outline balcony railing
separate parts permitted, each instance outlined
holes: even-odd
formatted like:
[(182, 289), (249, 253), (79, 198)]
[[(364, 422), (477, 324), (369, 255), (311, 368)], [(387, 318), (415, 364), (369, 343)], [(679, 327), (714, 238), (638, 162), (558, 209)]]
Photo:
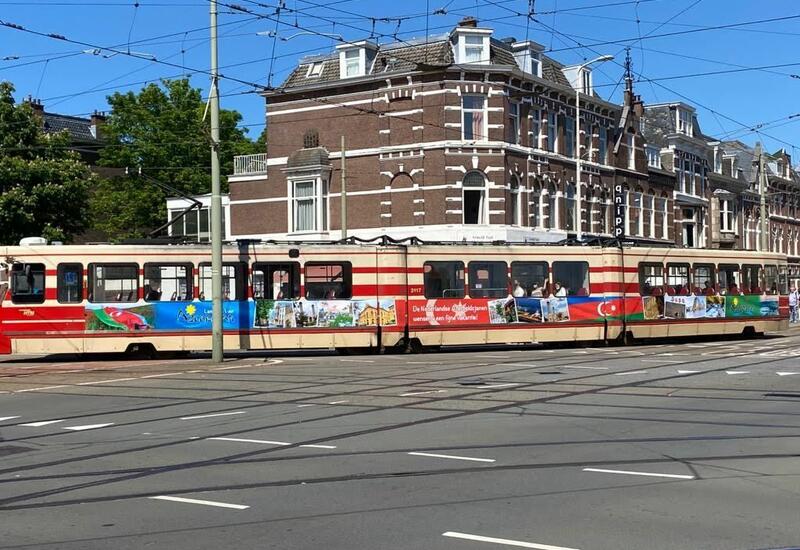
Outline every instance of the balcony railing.
[(234, 157), (234, 175), (252, 175), (267, 174), (267, 153), (258, 153), (260, 154), (240, 155)]

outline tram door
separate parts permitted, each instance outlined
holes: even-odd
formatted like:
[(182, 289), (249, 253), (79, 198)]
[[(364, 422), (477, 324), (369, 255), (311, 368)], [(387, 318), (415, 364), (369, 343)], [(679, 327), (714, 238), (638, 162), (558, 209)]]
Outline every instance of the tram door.
[(10, 340), (4, 335), (3, 317), (3, 305), (8, 287), (8, 271), (6, 267), (0, 265), (0, 354), (7, 354), (11, 352)]

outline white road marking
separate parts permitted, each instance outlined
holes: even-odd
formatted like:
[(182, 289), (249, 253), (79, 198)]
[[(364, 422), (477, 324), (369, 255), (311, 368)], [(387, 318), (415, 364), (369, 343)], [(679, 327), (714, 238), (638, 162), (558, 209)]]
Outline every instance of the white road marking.
[(534, 363), (509, 363), (504, 366), (511, 366), (530, 367), (534, 367), (541, 366)]
[(348, 359), (340, 359), (340, 362), (344, 362), (363, 363), (373, 363), (376, 361), (372, 360), (368, 360)]
[(148, 497), (149, 499), (171, 501), (176, 502), (202, 505), (241, 510), (248, 509), (250, 506), (226, 503), (212, 501), (166, 496), (156, 496), (154, 497)]
[(297, 408), (311, 407), (315, 405), (313, 404), (300, 404), (296, 406), (298, 407)]
[(140, 377), (141, 379), (153, 378), (171, 376), (179, 375), (185, 373), (179, 372), (175, 372), (171, 373), (164, 373), (160, 374), (148, 375)]
[(649, 372), (645, 370), (641, 370), (639, 371), (622, 372), (616, 373), (612, 373), (616, 376), (632, 375), (639, 374), (644, 374)]
[(484, 542), (504, 545), (509, 546), (528, 548), (539, 550), (576, 550), (578, 549), (556, 546), (506, 539), (474, 535), (464, 533), (447, 531), (442, 536), (480, 542)]
[(640, 362), (661, 363), (682, 363), (685, 361), (678, 360), (656, 359), (641, 359)]
[(504, 355), (477, 355), (474, 357), (479, 358), (502, 359), (508, 359), (511, 357)]
[(7, 416), (5, 417), (0, 417), (0, 422), (2, 421), (15, 419), (21, 417), (19, 416)]
[(479, 386), (475, 386), (481, 389), (492, 389), (508, 387), (517, 386), (522, 384), (519, 383), (501, 383), (503, 384), (498, 384)]
[(677, 370), (677, 373), (680, 374), (686, 374), (702, 372), (703, 371), (695, 370)]
[(76, 431), (80, 431), (100, 428), (110, 426), (115, 424), (113, 423), (104, 423), (100, 424), (86, 425), (78, 426), (62, 427), (66, 430)]
[(583, 471), (592, 472), (618, 474), (641, 476), (656, 477), (682, 479), (695, 479), (694, 476), (688, 475), (668, 474), (645, 472), (618, 470), (591, 468), (584, 468)]
[(596, 370), (608, 370), (608, 367), (585, 366), (584, 366), (557, 366), (552, 368), (566, 368), (575, 369)]
[(428, 394), (439, 393), (444, 393), (447, 391), (445, 390), (429, 390), (430, 391), (407, 392), (409, 393), (400, 394), (400, 396), (404, 397), (408, 396), (412, 396)]
[(308, 444), (306, 445), (300, 445), (300, 447), (310, 448), (331, 449), (336, 449), (336, 446), (327, 445), (315, 444)]
[(350, 402), (347, 400), (339, 400), (341, 401), (336, 401), (328, 403), (331, 405), (334, 405), (339, 404), (346, 403)]
[(496, 461), (494, 459), (478, 458), (468, 457), (449, 455), (439, 454), (420, 452), (409, 452), (408, 455), (439, 458), (460, 460), (480, 462), (487, 462), (492, 463)]
[(50, 386), (33, 388), (20, 390), (17, 390), (13, 393), (20, 393), (36, 391), (40, 391), (67, 387), (67, 385), (53, 385), (55, 386)]
[(775, 373), (779, 376), (787, 376), (800, 374), (799, 372), (777, 372)]
[(750, 372), (748, 371), (736, 371), (730, 370), (732, 371), (724, 371), (729, 375), (747, 374)]
[(404, 364), (410, 364), (408, 365), (415, 364), (421, 364), (425, 365), (430, 364), (430, 361), (408, 361)]
[(19, 426), (34, 427), (40, 427), (57, 423), (64, 422), (64, 419), (60, 419), (58, 420), (53, 420), (34, 422), (29, 423), (19, 424)]
[(179, 418), (181, 420), (202, 419), (205, 418), (225, 416), (245, 414), (247, 411), (237, 411), (235, 412), (215, 413), (202, 415), (183, 417)]
[(94, 381), (78, 383), (76, 385), (80, 386), (89, 385), (103, 384), (117, 382), (135, 380), (138, 378), (120, 378), (118, 379), (112, 379), (108, 380)]
[(281, 446), (288, 446), (292, 444), (287, 442), (264, 440), (248, 439), (238, 438), (216, 437), (210, 437), (205, 439), (210, 440), (224, 441), (235, 442), (250, 443), (259, 444), (263, 444)]

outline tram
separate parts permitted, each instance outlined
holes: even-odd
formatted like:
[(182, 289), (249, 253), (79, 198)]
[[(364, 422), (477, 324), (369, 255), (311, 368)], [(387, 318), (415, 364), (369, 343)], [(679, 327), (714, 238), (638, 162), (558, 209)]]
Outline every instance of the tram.
[[(399, 242), (385, 239), (381, 242), (313, 243), (272, 243), (242, 242), (223, 248), (223, 331), (226, 350), (320, 349), (381, 350), (392, 346), (416, 350), (436, 346), (594, 341), (615, 342), (646, 338), (733, 334), (749, 335), (788, 329), (788, 277), (786, 256), (762, 252), (590, 245), (482, 244)], [(63, 246), (39, 245), (0, 247), (0, 354), (30, 354), (207, 350), (211, 341), (211, 269), (209, 245), (93, 245)]]

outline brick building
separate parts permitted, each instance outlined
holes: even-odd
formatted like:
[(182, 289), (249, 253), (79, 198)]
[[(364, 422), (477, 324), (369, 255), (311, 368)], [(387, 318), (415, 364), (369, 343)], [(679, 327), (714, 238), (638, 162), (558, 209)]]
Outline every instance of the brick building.
[[(650, 184), (639, 120), (644, 108), (629, 86), (623, 107), (606, 101), (594, 93), (590, 68), (566, 67), (542, 54), (542, 45), (494, 37), (491, 29), (479, 28), (474, 20), (466, 19), (450, 33), (421, 40), (380, 46), (368, 41), (339, 45), (332, 54), (303, 58), (280, 89), (266, 93), (270, 153), (238, 159), (235, 174), (229, 178), (232, 238), (283, 238), (340, 239), (342, 137), (346, 139), (347, 234), (368, 237), (385, 234), (395, 237), (416, 236), (426, 240), (515, 241), (558, 241), (572, 235), (608, 235), (612, 234), (612, 191), (616, 182), (656, 197), (653, 207), (631, 211), (631, 223), (659, 227), (639, 235), (644, 241), (672, 242), (672, 200), (669, 183)], [(581, 97), (580, 149), (582, 173), (580, 190), (576, 185), (575, 88)]]

